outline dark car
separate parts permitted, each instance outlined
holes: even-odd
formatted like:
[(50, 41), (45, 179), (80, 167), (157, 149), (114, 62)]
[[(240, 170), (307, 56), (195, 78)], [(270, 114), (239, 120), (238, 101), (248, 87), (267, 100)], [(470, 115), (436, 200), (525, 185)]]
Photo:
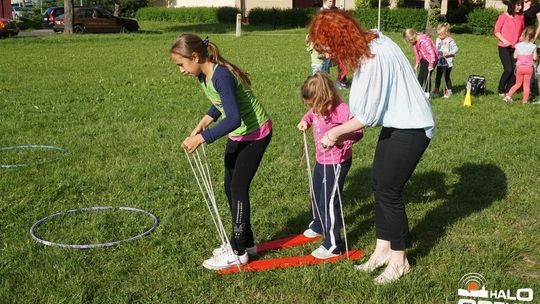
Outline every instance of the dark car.
[(42, 20), (42, 27), (45, 28), (53, 28), (55, 21), (57, 17), (64, 14), (64, 7), (50, 7), (44, 12)]
[(18, 35), (19, 31), (19, 29), (15, 22), (13, 20), (5, 18), (0, 18), (0, 38), (2, 38), (10, 36), (14, 36)]
[[(78, 7), (74, 9), (73, 31), (77, 33), (91, 32), (95, 33), (110, 32), (121, 32), (123, 33), (136, 31), (139, 29), (139, 25), (137, 21), (133, 19), (119, 17), (115, 16), (104, 8), (98, 7)], [(56, 18), (53, 29), (56, 31), (64, 31), (64, 17), (63, 15)]]

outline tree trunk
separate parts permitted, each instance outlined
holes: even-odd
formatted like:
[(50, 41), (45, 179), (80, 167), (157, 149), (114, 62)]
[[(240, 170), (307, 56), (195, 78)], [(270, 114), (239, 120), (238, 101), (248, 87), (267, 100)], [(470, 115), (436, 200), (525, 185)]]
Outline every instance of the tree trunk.
[(114, 7), (114, 16), (119, 16), (120, 12), (120, 4), (119, 2), (115, 2)]
[(73, 32), (73, 18), (74, 14), (73, 7), (73, 0), (65, 0), (64, 3), (64, 34), (72, 34)]

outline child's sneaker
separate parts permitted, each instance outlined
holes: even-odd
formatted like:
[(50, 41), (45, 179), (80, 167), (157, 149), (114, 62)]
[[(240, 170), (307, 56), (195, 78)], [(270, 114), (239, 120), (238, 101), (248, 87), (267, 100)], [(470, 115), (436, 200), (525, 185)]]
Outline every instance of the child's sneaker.
[(308, 238), (315, 238), (323, 235), (321, 234), (316, 232), (310, 228), (309, 228), (307, 229), (303, 232), (303, 235)]
[(203, 262), (203, 267), (213, 270), (219, 270), (229, 268), (235, 266), (239, 266), (247, 264), (248, 260), (248, 255), (247, 251), (242, 255), (237, 255), (232, 251), (226, 251), (221, 254), (216, 256), (213, 256)]
[(446, 89), (444, 94), (443, 98), (450, 98), (452, 95), (452, 90), (448, 89)]
[(511, 103), (512, 102), (512, 98), (510, 96), (506, 95), (503, 100), (507, 103)]
[[(230, 244), (223, 244), (219, 247), (214, 249), (212, 253), (213, 256), (217, 256), (222, 254), (227, 251), (232, 251), (232, 248)], [(247, 251), (248, 255), (253, 256), (257, 255), (257, 247), (255, 244), (254, 246), (246, 248), (246, 253)]]
[(332, 253), (321, 245), (320, 247), (314, 250), (311, 254), (314, 257), (318, 259), (328, 259), (330, 258), (339, 256), (339, 254)]

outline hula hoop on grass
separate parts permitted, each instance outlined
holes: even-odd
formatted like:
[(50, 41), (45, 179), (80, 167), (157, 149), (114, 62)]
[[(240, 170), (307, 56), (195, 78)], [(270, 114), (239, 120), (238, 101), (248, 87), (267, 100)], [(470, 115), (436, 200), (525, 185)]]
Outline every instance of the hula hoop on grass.
[[(75, 249), (88, 249), (100, 247), (110, 247), (124, 242), (133, 241), (148, 235), (156, 229), (159, 223), (159, 219), (153, 214), (141, 209), (126, 207), (98, 206), (92, 207), (68, 210), (64, 212), (59, 212), (43, 218), (34, 223), (29, 230), (32, 239), (44, 245)], [(46, 221), (63, 215), (78, 212), (85, 212), (109, 210), (110, 209), (116, 209), (145, 214), (151, 218), (153, 222), (152, 226), (142, 233), (127, 239), (104, 243), (84, 244), (67, 244), (48, 241), (41, 238), (35, 234), (35, 229)]]
[(67, 150), (57, 147), (49, 145), (15, 145), (17, 146), (0, 147), (0, 152), (5, 151), (25, 149), (38, 149), (53, 150), (57, 151), (61, 153), (61, 155), (43, 160), (30, 163), (10, 164), (0, 164), (0, 168), (13, 168), (26, 167), (32, 165), (36, 165), (48, 163), (53, 162), (58, 160), (62, 157), (68, 154)]

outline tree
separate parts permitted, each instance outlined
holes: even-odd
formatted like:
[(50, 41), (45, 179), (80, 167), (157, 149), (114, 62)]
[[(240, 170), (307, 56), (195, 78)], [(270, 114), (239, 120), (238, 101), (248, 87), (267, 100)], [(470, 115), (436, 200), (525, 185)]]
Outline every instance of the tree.
[(64, 34), (72, 34), (73, 32), (73, 18), (74, 14), (73, 7), (73, 0), (65, 0), (64, 3)]

